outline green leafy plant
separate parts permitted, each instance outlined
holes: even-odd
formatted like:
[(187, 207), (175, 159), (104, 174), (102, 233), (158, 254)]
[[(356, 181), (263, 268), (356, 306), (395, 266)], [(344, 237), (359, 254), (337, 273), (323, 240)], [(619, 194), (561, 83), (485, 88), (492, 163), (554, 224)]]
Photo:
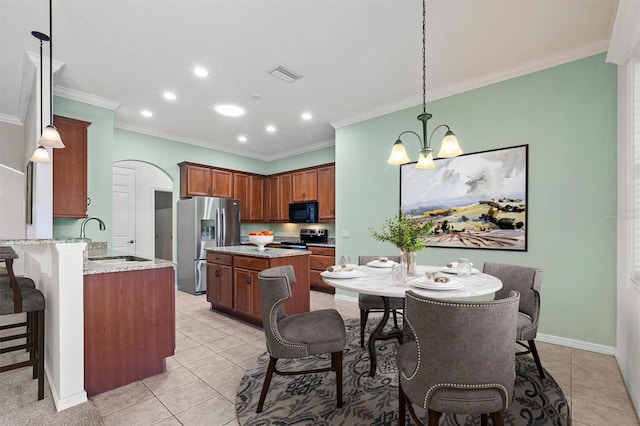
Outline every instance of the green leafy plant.
[(393, 244), (404, 252), (416, 252), (425, 248), (425, 238), (435, 224), (432, 220), (421, 225), (413, 221), (401, 211), (397, 215), (386, 220), (380, 231), (370, 228), (369, 229), (371, 236), (378, 241), (389, 242)]

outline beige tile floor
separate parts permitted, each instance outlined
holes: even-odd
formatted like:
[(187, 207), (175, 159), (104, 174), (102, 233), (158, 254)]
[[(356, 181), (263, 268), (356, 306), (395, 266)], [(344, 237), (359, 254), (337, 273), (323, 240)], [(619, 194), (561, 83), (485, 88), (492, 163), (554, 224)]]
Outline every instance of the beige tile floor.
[[(107, 426), (126, 425), (238, 425), (235, 410), (236, 388), (246, 368), (250, 367), (257, 356), (265, 351), (264, 335), (261, 329), (210, 310), (204, 296), (194, 296), (176, 291), (176, 353), (167, 362), (167, 372), (96, 396), (92, 398)], [(538, 346), (543, 365), (560, 384), (571, 405), (574, 426), (630, 425), (640, 425), (625, 388), (614, 357), (539, 342)], [(357, 304), (333, 299), (332, 295), (312, 291), (311, 309), (336, 308), (344, 318), (359, 318)]]

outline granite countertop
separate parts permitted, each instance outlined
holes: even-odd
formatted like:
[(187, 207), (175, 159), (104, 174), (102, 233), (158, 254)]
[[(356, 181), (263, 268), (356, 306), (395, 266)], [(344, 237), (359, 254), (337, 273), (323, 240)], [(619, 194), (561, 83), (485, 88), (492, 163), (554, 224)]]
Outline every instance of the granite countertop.
[(88, 239), (80, 238), (53, 238), (49, 239), (0, 239), (0, 245), (34, 245), (41, 244), (64, 243), (73, 243), (88, 242)]
[(212, 248), (206, 250), (210, 252), (237, 255), (243, 255), (255, 257), (270, 258), (287, 257), (305, 255), (311, 254), (311, 252), (306, 250), (297, 250), (273, 248), (267, 248), (263, 251), (258, 251), (256, 246), (246, 244), (248, 245), (231, 246)]
[(153, 259), (155, 260), (143, 261), (128, 261), (109, 263), (98, 263), (94, 261), (88, 260), (85, 261), (83, 267), (83, 274), (87, 275), (118, 272), (124, 272), (171, 267), (176, 266), (173, 262), (161, 259)]

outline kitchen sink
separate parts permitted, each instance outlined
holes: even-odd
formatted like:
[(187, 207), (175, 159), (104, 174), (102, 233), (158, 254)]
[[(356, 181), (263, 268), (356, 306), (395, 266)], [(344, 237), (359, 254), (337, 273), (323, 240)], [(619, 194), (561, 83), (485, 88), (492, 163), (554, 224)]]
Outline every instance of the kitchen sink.
[(109, 256), (93, 257), (89, 257), (88, 260), (96, 263), (103, 264), (119, 263), (128, 262), (136, 262), (151, 261), (151, 259), (144, 258), (130, 255), (123, 255), (119, 256)]

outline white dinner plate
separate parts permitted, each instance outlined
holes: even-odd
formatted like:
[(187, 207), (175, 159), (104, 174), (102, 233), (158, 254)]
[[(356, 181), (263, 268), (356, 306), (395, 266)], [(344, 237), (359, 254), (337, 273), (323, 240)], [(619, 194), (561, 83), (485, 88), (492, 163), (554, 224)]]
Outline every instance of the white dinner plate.
[[(451, 268), (444, 266), (446, 267), (442, 267), (438, 270), (441, 272), (451, 274), (456, 274), (457, 276), (457, 268)], [(474, 268), (473, 267), (471, 273), (474, 274), (480, 273), (480, 271), (478, 269)]]
[(370, 267), (381, 268), (391, 268), (396, 262), (389, 260), (383, 262), (379, 260), (374, 260), (367, 263), (365, 264)]
[(426, 278), (427, 277), (421, 277), (423, 278), (418, 278), (411, 281), (410, 285), (418, 288), (432, 290), (456, 290), (464, 288), (464, 285), (460, 282), (451, 280), (447, 283), (443, 283), (435, 282)]
[(364, 272), (357, 270), (351, 270), (349, 271), (336, 271), (332, 272), (328, 271), (322, 271), (320, 275), (327, 278), (338, 279), (342, 279), (355, 278), (364, 276)]

